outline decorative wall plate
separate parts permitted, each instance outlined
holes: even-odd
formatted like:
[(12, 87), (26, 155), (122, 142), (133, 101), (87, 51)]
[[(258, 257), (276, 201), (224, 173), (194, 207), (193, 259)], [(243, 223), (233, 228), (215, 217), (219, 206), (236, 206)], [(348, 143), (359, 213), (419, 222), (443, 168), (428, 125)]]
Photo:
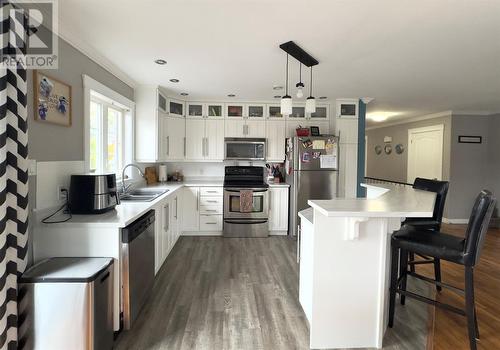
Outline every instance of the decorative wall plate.
[(384, 150), (384, 152), (388, 155), (392, 153), (392, 146), (390, 145), (385, 145)]
[(397, 154), (401, 154), (403, 153), (405, 149), (403, 145), (402, 144), (398, 144), (395, 146), (395, 150)]
[(379, 155), (382, 153), (382, 147), (380, 145), (376, 145), (374, 149), (376, 154)]

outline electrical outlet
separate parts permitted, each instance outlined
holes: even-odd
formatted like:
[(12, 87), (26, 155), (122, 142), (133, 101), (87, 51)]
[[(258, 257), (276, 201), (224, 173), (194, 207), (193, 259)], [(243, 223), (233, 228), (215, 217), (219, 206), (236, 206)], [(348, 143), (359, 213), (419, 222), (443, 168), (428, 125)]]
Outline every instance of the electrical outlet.
[(68, 193), (67, 192), (67, 188), (63, 186), (58, 186), (57, 189), (57, 199), (63, 201), (65, 201), (67, 198)]

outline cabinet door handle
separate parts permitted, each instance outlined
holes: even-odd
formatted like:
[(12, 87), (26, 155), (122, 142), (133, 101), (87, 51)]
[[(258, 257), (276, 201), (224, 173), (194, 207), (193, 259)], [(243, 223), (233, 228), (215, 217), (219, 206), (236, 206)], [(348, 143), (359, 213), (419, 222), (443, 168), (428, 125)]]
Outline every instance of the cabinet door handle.
[(185, 158), (186, 154), (186, 137), (184, 137), (184, 152), (183, 153)]
[(206, 142), (206, 155), (208, 158), (209, 154), (209, 141), (208, 137), (205, 138)]
[(199, 201), (200, 203), (199, 195), (199, 191), (198, 191), (196, 196), (197, 206), (197, 213), (199, 210)]
[(178, 215), (178, 199), (176, 196), (175, 201), (175, 216), (174, 216), (177, 221)]
[(170, 139), (168, 135), (167, 138), (167, 156), (169, 156), (170, 145), (169, 141)]

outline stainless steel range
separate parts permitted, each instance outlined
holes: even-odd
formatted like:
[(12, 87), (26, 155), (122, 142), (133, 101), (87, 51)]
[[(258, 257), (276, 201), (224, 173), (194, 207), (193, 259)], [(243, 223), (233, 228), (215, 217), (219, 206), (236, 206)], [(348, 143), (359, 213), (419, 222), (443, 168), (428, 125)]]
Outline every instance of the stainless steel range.
[[(267, 237), (269, 233), (268, 228), (268, 186), (264, 179), (264, 168), (251, 166), (227, 166), (225, 169), (223, 205), (224, 205), (223, 221), (223, 232), (225, 237)], [(245, 205), (244, 200), (249, 201), (249, 205)], [(251, 199), (243, 197), (251, 195)]]

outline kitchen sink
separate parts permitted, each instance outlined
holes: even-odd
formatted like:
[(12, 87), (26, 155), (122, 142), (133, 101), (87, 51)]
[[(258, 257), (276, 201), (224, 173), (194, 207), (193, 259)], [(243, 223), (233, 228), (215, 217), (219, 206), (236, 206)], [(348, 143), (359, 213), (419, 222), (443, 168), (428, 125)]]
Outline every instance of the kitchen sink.
[(120, 199), (124, 201), (139, 201), (146, 202), (151, 201), (168, 192), (170, 190), (164, 189), (135, 189), (120, 195)]

